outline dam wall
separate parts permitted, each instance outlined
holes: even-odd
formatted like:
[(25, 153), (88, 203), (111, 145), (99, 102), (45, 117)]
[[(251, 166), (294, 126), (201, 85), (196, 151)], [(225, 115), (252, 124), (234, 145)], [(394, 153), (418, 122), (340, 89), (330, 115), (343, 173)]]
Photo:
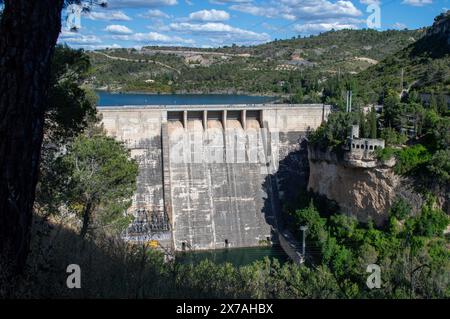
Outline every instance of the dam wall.
[(143, 233), (157, 234), (146, 239), (155, 238), (165, 245), (177, 250), (194, 250), (257, 246), (272, 240), (276, 223), (280, 197), (284, 191), (279, 189), (277, 177), (282, 170), (296, 183), (306, 184), (307, 176), (300, 171), (293, 173), (285, 163), (287, 158), (301, 166), (307, 164), (302, 157), (291, 155), (298, 153), (301, 139), (308, 131), (315, 129), (328, 117), (331, 107), (323, 105), (191, 105), (187, 106), (109, 107), (99, 108), (103, 125), (109, 135), (125, 143), (139, 163), (140, 171), (137, 183), (138, 187), (129, 212), (139, 217), (140, 223), (130, 229), (130, 235)]

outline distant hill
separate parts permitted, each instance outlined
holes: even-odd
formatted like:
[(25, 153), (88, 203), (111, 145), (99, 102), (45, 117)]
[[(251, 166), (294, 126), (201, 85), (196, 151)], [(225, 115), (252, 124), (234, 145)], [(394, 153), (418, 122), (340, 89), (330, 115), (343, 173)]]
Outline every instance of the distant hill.
[(104, 88), (123, 91), (143, 91), (167, 93), (171, 92), (214, 93), (233, 93), (237, 92), (287, 95), (299, 93), (306, 94), (320, 89), (320, 83), (337, 73), (349, 73), (356, 74), (376, 64), (383, 59), (417, 41), (425, 34), (424, 30), (383, 31), (367, 30), (341, 30), (328, 32), (315, 36), (275, 41), (261, 45), (244, 47), (235, 46), (211, 49), (172, 47), (145, 47), (140, 50), (130, 49), (117, 49), (103, 50), (89, 53), (93, 66), (93, 75), (89, 84), (96, 88)]
[[(217, 54), (221, 53), (239, 56), (245, 56), (244, 55), (282, 62), (301, 60), (306, 60), (321, 66), (329, 65), (331, 71), (338, 71), (340, 66), (335, 63), (343, 63), (346, 67), (341, 71), (359, 71), (361, 67), (364, 68), (407, 46), (423, 36), (425, 30), (392, 30), (380, 32), (375, 30), (340, 30), (326, 32), (316, 36), (294, 38), (286, 40), (277, 40), (265, 44), (254, 46), (236, 46), (213, 49), (182, 48), (162, 47), (157, 48), (153, 47), (144, 47), (144, 50), (157, 50), (160, 52), (193, 52), (206, 54)], [(367, 62), (360, 65), (354, 64), (357, 60)]]
[(240, 49), (242, 51), (254, 55), (279, 60), (289, 60), (294, 54), (302, 58), (316, 64), (325, 70), (333, 72), (339, 71), (340, 67), (342, 72), (357, 72), (362, 70), (391, 54), (405, 47), (414, 42), (424, 34), (423, 30), (403, 31), (392, 30), (380, 32), (375, 30), (342, 30), (326, 32), (316, 36), (286, 40), (280, 40), (257, 46)]
[[(369, 68), (357, 76), (358, 80), (366, 86), (368, 93), (379, 97), (385, 89), (390, 88), (400, 92), (402, 88), (406, 91), (412, 90), (416, 90), (422, 93), (439, 93), (450, 94), (450, 10), (435, 18), (434, 24), (430, 27), (426, 29), (425, 35), (415, 42), (409, 45), (398, 52), (388, 57), (376, 65)], [(401, 80), (403, 77), (403, 84)]]

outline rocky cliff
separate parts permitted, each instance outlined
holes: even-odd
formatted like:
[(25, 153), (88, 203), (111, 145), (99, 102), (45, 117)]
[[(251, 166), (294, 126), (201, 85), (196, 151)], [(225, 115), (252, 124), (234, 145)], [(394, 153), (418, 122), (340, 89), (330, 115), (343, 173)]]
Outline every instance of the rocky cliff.
[(444, 41), (444, 43), (447, 42), (447, 45), (450, 45), (450, 10), (448, 10), (437, 17), (436, 16), (433, 26), (427, 30), (427, 35), (430, 36), (434, 35), (438, 35), (442, 37)]
[(412, 190), (408, 181), (393, 172), (394, 162), (365, 161), (346, 157), (341, 158), (331, 151), (322, 151), (309, 146), (308, 151), (310, 170), (308, 189), (314, 192), (325, 196), (339, 205), (342, 212), (354, 216), (363, 223), (372, 220), (378, 225), (385, 223), (388, 217), (388, 211), (397, 196), (407, 199), (412, 205), (414, 211), (418, 211), (422, 203), (421, 197)]

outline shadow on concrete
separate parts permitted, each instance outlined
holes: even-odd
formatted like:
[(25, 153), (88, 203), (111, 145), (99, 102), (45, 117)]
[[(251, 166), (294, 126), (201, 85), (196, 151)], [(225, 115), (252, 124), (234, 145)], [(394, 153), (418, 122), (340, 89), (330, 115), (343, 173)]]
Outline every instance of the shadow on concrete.
[(265, 199), (263, 210), (266, 217), (266, 221), (275, 229), (283, 230), (294, 221), (291, 217), (283, 213), (289, 204), (295, 202), (299, 192), (307, 188), (309, 173), (308, 152), (306, 147), (307, 143), (305, 138), (301, 137), (298, 139), (296, 149), (288, 153), (279, 163), (278, 171), (266, 177), (262, 186), (267, 195)]
[(272, 226), (272, 241), (278, 241), (278, 233), (288, 232), (292, 233), (293, 237), (299, 239), (300, 232), (296, 227), (295, 221), (291, 213), (309, 206), (310, 202), (312, 201), (322, 217), (328, 217), (339, 212), (339, 207), (337, 203), (307, 190), (308, 185), (310, 168), (308, 158), (308, 141), (305, 135), (298, 136), (296, 147), (291, 151), (280, 161), (278, 171), (267, 176), (262, 186), (267, 195), (265, 199), (263, 210), (266, 217), (266, 221)]

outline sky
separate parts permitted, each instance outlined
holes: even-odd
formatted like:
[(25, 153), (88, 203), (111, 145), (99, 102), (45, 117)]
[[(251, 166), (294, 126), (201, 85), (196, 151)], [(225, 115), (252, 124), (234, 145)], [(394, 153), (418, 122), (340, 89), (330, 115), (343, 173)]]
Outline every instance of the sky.
[(380, 30), (393, 29), (414, 29), (431, 25), (435, 16), (450, 9), (450, 0), (99, 0), (108, 2), (107, 8), (96, 6), (90, 8), (89, 12), (82, 12), (77, 32), (71, 31), (70, 27), (73, 15), (69, 15), (73, 7), (63, 13), (63, 27), (58, 43), (65, 43), (74, 48), (84, 48), (89, 50), (120, 47), (137, 48), (144, 46), (181, 46), (205, 48), (238, 45), (255, 45), (279, 39), (313, 35), (330, 30), (371, 28)]

